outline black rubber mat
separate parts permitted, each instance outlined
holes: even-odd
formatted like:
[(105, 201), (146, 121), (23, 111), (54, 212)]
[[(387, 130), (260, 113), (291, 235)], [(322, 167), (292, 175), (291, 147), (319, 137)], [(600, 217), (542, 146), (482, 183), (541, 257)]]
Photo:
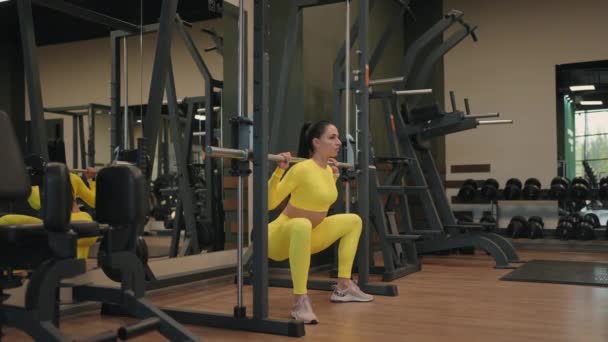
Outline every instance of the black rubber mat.
[(598, 286), (608, 287), (608, 263), (565, 261), (539, 260), (532, 260), (523, 265), (510, 273), (502, 277), (501, 280), (510, 281), (534, 282)]

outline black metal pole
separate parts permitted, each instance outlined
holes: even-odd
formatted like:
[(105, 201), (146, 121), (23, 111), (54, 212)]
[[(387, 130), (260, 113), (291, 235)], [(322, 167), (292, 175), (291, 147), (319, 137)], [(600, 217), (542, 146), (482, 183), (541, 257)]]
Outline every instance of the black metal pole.
[(360, 171), (358, 182), (359, 186), (358, 191), (359, 211), (363, 224), (359, 247), (358, 269), (359, 275), (359, 283), (364, 284), (369, 282), (369, 235), (370, 220), (369, 215), (369, 159), (370, 155), (369, 140), (369, 88), (367, 83), (368, 79), (368, 41), (369, 7), (369, 0), (359, 0), (359, 32), (358, 36), (359, 40), (359, 79), (357, 91), (360, 105), (358, 114), (359, 126), (361, 130), (359, 137), (360, 141), (360, 158), (358, 158)]
[[(84, 120), (83, 115), (78, 115), (77, 120), (78, 118), (79, 134), (80, 156), (80, 161), (82, 168), (86, 168), (87, 166), (86, 153), (85, 141), (84, 128)], [(91, 167), (93, 167), (92, 164)]]
[(279, 72), (279, 76), (277, 84), (277, 94), (274, 100), (274, 105), (272, 109), (272, 115), (271, 119), (273, 120), (270, 140), (269, 151), (272, 153), (279, 153), (278, 148), (280, 137), (281, 120), (284, 114), (283, 111), (285, 104), (288, 91), (288, 82), (298, 39), (298, 34), (300, 30), (302, 13), (293, 0), (287, 24), (287, 32), (283, 44), (283, 52), (281, 60), (281, 67)]
[(178, 0), (163, 0), (159, 25), (159, 28), (150, 88), (146, 118), (144, 126), (144, 136), (147, 142), (147, 151), (150, 157), (150, 162), (154, 163), (162, 108), (163, 96), (167, 78), (173, 29), (175, 26), (175, 20)]
[(88, 128), (89, 128), (88, 151), (88, 167), (95, 167), (95, 115), (96, 115), (94, 106), (91, 104), (89, 104), (88, 113), (88, 119), (89, 123)]
[[(170, 121), (171, 133), (178, 172), (177, 177), (178, 181), (179, 199), (183, 212), (183, 216), (187, 232), (190, 238), (187, 254), (199, 254), (200, 252), (197, 227), (195, 218), (194, 207), (194, 196), (190, 178), (190, 173), (188, 169), (188, 158), (186, 154), (187, 149), (185, 143), (182, 133), (179, 117), (179, 112), (171, 61), (169, 58), (169, 63), (167, 67), (167, 79), (166, 90)], [(176, 215), (182, 215), (182, 212), (176, 212)], [(178, 229), (175, 225), (174, 229)]]
[(79, 145), (78, 138), (78, 128), (79, 122), (77, 116), (73, 115), (71, 116), (72, 122), (72, 155), (73, 153), (72, 160), (72, 167), (73, 169), (77, 169), (79, 168), (78, 161), (78, 149)]
[(112, 32), (111, 37), (111, 114), (111, 151), (110, 160), (114, 160), (114, 152), (120, 145), (122, 135), (120, 122), (121, 116), (120, 104), (121, 100), (121, 66), (120, 57), (121, 50), (119, 42), (119, 37), (116, 32)]
[(26, 83), (30, 109), (32, 146), (31, 151), (48, 161), (48, 152), (46, 131), (46, 127), (44, 119), (44, 110), (41, 89), (39, 67), (37, 54), (32, 11), (31, 0), (18, 0), (17, 3), (23, 53)]
[(269, 19), (268, 0), (255, 0), (254, 5), (254, 115), (253, 143), (254, 148), (253, 187), (254, 196), (253, 207), (253, 223), (257, 232), (253, 255), (254, 268), (253, 283), (253, 319), (264, 319), (268, 317), (268, 232), (267, 228), (268, 222), (268, 213), (267, 180), (269, 167), (267, 159), (268, 151), (268, 124), (269, 110), (268, 106), (269, 70), (269, 57), (268, 48), (265, 38), (269, 34), (268, 25)]

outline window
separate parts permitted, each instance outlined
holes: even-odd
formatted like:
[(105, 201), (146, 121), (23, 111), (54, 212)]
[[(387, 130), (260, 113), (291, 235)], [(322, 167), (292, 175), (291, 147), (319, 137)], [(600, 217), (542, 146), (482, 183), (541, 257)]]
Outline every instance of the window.
[(576, 171), (576, 176), (584, 176), (584, 169), (582, 163), (586, 159), (594, 171), (599, 180), (601, 177), (608, 176), (608, 108), (603, 110), (587, 111), (577, 111), (575, 115), (575, 149)]

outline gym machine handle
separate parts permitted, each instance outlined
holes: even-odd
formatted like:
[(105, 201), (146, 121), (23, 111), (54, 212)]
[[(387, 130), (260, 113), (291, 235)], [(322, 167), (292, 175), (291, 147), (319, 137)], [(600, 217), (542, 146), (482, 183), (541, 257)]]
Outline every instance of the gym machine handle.
[(492, 118), (499, 117), (500, 115), (500, 113), (490, 113), (486, 114), (473, 116), (468, 117), (474, 119)]
[(452, 112), (456, 112), (457, 111), (456, 104), (455, 94), (454, 91), (450, 91), (449, 93), (450, 97), (450, 100), (452, 108)]
[(410, 96), (428, 94), (432, 94), (433, 90), (431, 89), (415, 89), (411, 90), (393, 90), (393, 94), (395, 95), (402, 96)]
[[(198, 110), (197, 108), (197, 113), (206, 113), (206, 108), (199, 108)], [(214, 106), (212, 110), (216, 113), (219, 112), (220, 108), (219, 106)]]
[(478, 27), (474, 27), (471, 31), (470, 34), (474, 42), (478, 42), (478, 37), (476, 32), (477, 28)]
[(513, 122), (513, 120), (479, 120), (478, 123), (480, 125), (488, 125), (505, 124), (512, 124)]
[(383, 78), (385, 79), (370, 80), (369, 83), (370, 86), (377, 85), (389, 84), (396, 83), (404, 82), (405, 78), (404, 76), (399, 76), (401, 77)]

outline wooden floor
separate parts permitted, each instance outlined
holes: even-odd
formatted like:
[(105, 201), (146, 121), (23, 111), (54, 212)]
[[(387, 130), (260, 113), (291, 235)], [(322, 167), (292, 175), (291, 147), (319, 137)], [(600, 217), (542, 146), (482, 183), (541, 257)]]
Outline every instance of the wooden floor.
[[(331, 304), (328, 292), (310, 291), (314, 309), (320, 321), (319, 325), (306, 327), (306, 335), (301, 341), (375, 341), (467, 341), (608, 341), (608, 288), (581, 286), (498, 281), (500, 277), (511, 270), (494, 270), (490, 258), (484, 255), (472, 256), (424, 257), (422, 271), (396, 281), (400, 295), (396, 297), (377, 297), (373, 303)], [(236, 291), (232, 283), (205, 286), (196, 283), (151, 294), (150, 298), (157, 304), (230, 313), (235, 303)], [(96, 311), (62, 319), (62, 330), (71, 338), (117, 328), (128, 319), (101, 317)], [(205, 341), (281, 341), (296, 340), (285, 337), (198, 327), (189, 327)], [(608, 262), (608, 253), (520, 252), (522, 259), (548, 259)], [(271, 317), (288, 318), (291, 302), (291, 295), (288, 289), (270, 288)], [(13, 329), (6, 329), (5, 341), (28, 341), (27, 336)], [(146, 335), (136, 341), (164, 341), (160, 335)], [(245, 301), (251, 306), (251, 289), (246, 286)]]

